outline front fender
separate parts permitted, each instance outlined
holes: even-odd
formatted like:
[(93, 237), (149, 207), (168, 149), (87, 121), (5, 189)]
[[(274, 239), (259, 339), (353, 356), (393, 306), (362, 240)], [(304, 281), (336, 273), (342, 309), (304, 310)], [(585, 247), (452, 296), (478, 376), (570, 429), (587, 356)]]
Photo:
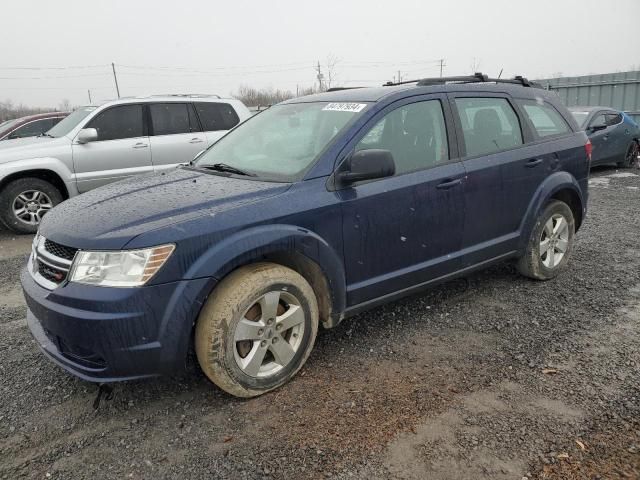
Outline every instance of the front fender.
[(77, 195), (77, 191), (74, 172), (62, 161), (54, 157), (39, 157), (37, 158), (16, 160), (2, 163), (0, 163), (0, 181), (1, 183), (4, 179), (17, 173), (22, 173), (35, 170), (47, 170), (57, 175), (64, 182), (70, 197)]
[(554, 195), (562, 190), (571, 190), (576, 194), (580, 202), (580, 207), (584, 217), (586, 210), (586, 199), (580, 186), (574, 176), (567, 172), (561, 171), (553, 174), (546, 178), (537, 189), (529, 205), (520, 227), (520, 234), (519, 249), (524, 250), (537, 220), (545, 206)]
[(203, 254), (194, 262), (186, 273), (186, 279), (209, 277), (213, 277), (218, 280), (222, 279), (229, 273), (240, 266), (259, 260), (268, 255), (278, 254), (297, 253), (316, 263), (324, 274), (330, 290), (332, 311), (336, 315), (344, 311), (346, 304), (346, 283), (343, 263), (340, 257), (331, 246), (325, 240), (315, 233), (307, 229), (290, 225), (276, 224), (270, 224), (255, 227), (235, 233), (214, 245)]

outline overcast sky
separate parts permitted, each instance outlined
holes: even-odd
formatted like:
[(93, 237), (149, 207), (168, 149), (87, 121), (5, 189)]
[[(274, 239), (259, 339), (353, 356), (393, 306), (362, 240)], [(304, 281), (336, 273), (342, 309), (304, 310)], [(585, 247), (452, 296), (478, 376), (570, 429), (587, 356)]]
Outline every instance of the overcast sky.
[(57, 106), (66, 98), (74, 105), (87, 104), (89, 88), (95, 102), (116, 97), (110, 63), (115, 62), (122, 96), (178, 92), (232, 94), (241, 84), (294, 90), (317, 82), (315, 67), (318, 60), (326, 71), (327, 57), (337, 58), (335, 73), (340, 85), (377, 85), (394, 77), (400, 69), (403, 79), (439, 75), (438, 59), (444, 58), (444, 74), (468, 74), (474, 69), (496, 76), (504, 68), (503, 76), (523, 75), (530, 78), (624, 71), (640, 64), (640, 0), (540, 0), (526, 3), (514, 0), (380, 1), (371, 0), (310, 2), (301, 0), (233, 1), (141, 1), (20, 0), (3, 2), (0, 35), (0, 100), (8, 99), (31, 106)]

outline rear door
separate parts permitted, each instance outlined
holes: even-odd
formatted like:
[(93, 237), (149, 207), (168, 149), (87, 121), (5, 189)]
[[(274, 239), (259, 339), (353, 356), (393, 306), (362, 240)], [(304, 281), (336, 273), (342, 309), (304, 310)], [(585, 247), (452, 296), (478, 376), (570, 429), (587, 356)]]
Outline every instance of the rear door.
[(535, 191), (546, 175), (545, 170), (548, 159), (540, 155), (538, 150), (525, 145), (525, 141), (531, 135), (518, 116), (518, 109), (511, 97), (506, 94), (464, 92), (449, 95), (459, 134), (459, 146), (467, 176), (465, 190), (465, 227), (462, 246), (466, 251), (462, 263), (463, 268), (510, 253), (517, 248), (518, 232), (523, 217)]
[(86, 124), (85, 128), (96, 128), (99, 140), (81, 145), (77, 141), (73, 142), (73, 159), (78, 190), (84, 192), (108, 183), (134, 175), (152, 172), (151, 154), (144, 116), (144, 107), (140, 104), (127, 104), (110, 107), (99, 113)]
[(353, 306), (387, 294), (399, 291), (455, 271), (458, 263), (457, 253), (460, 249), (464, 224), (464, 169), (457, 156), (452, 123), (445, 120), (444, 111), (449, 111), (445, 96), (430, 95), (405, 99), (389, 106), (377, 114), (354, 142), (354, 150), (385, 149), (392, 153), (396, 166), (396, 176), (358, 183), (336, 193), (342, 201), (345, 270), (348, 284), (348, 303)]
[(605, 123), (610, 131), (608, 139), (612, 155), (612, 161), (618, 162), (624, 160), (631, 138), (627, 127), (623, 122), (623, 117), (621, 113), (613, 111), (605, 112)]
[(207, 146), (206, 138), (197, 119), (193, 105), (189, 103), (171, 103), (154, 103), (149, 105), (151, 154), (153, 166), (156, 171), (173, 167), (180, 163), (185, 163), (193, 160), (196, 155)]
[(199, 119), (205, 133), (208, 146), (212, 145), (229, 130), (237, 125), (240, 121), (238, 114), (230, 104), (223, 102), (196, 102), (195, 105)]

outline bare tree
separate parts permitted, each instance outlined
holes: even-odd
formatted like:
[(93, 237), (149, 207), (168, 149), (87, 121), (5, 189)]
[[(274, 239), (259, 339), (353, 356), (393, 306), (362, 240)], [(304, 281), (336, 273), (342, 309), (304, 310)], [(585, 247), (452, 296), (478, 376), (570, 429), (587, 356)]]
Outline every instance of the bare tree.
[(337, 81), (337, 66), (341, 60), (338, 57), (332, 54), (328, 54), (326, 61), (326, 70), (327, 72), (325, 78), (326, 78), (325, 85), (327, 89), (331, 88), (331, 87), (336, 85)]
[[(232, 96), (240, 100), (246, 105), (250, 107), (264, 107), (279, 103), (285, 100), (296, 97), (296, 93), (286, 90), (268, 88), (258, 89), (245, 85), (241, 85), (236, 93), (232, 93)], [(297, 88), (297, 95), (301, 96), (307, 95), (318, 92), (316, 88), (312, 87), (306, 88)]]
[(71, 104), (69, 100), (67, 99), (63, 99), (61, 103), (59, 105), (59, 110), (63, 112), (66, 112), (71, 111)]
[(470, 70), (472, 74), (480, 71), (481, 63), (480, 59), (473, 57), (472, 61), (470, 65)]

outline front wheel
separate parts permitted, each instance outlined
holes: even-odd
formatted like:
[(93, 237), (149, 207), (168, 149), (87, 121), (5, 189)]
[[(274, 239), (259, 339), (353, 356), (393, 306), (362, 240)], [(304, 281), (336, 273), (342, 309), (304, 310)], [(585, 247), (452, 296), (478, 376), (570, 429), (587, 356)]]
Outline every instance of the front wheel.
[(7, 184), (0, 193), (0, 219), (4, 225), (14, 232), (23, 234), (36, 233), (43, 216), (52, 208), (63, 201), (63, 197), (60, 191), (51, 183), (39, 178), (28, 177), (17, 179)]
[(638, 161), (638, 155), (639, 151), (638, 142), (632, 141), (628, 148), (623, 161), (617, 163), (618, 168), (630, 168), (634, 166)]
[(317, 333), (319, 316), (317, 302), (313, 289), (303, 277), (291, 269), (272, 263), (259, 263), (239, 268), (223, 280), (208, 299), (197, 321), (195, 336), (195, 345), (198, 361), (203, 371), (210, 380), (225, 391), (237, 397), (254, 397), (279, 387), (292, 378), (304, 364), (313, 347)]
[(536, 222), (527, 245), (525, 253), (519, 260), (518, 267), (519, 272), (528, 277), (539, 280), (548, 280), (555, 277), (566, 267), (573, 245), (575, 230), (575, 221), (572, 211), (568, 205), (561, 201), (553, 200), (546, 207)]

